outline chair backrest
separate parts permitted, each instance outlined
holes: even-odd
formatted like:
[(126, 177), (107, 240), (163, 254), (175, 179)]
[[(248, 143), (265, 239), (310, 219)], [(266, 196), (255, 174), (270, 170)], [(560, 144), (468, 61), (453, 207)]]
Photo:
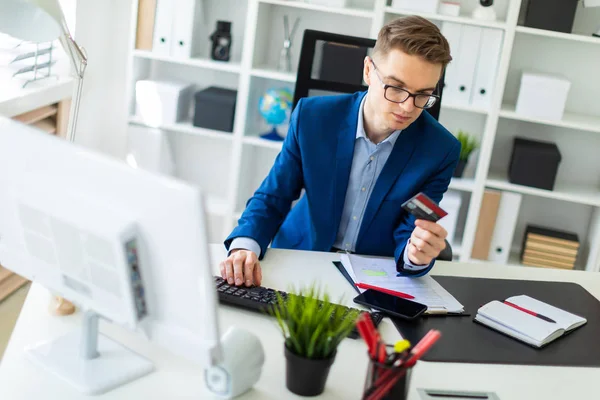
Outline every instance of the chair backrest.
[[(293, 109), (301, 98), (314, 95), (327, 94), (352, 93), (367, 90), (362, 78), (364, 56), (369, 55), (375, 45), (376, 41), (372, 39), (337, 34), (313, 30), (304, 30), (294, 94)], [(435, 106), (427, 110), (434, 118), (439, 119), (444, 80), (442, 75), (435, 92), (441, 98)]]

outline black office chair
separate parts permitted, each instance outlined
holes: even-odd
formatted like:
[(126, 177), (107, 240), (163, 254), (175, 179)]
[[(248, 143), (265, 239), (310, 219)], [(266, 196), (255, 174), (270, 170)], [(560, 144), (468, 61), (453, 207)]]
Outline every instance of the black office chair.
[[(367, 86), (363, 84), (363, 60), (375, 45), (376, 41), (372, 39), (349, 36), (314, 30), (304, 30), (294, 93), (293, 108), (295, 108), (301, 98), (324, 94), (354, 93), (367, 90)], [(444, 81), (443, 75), (434, 92), (440, 99), (435, 106), (427, 110), (435, 119), (439, 119)], [(453, 253), (450, 245), (446, 240), (446, 249), (441, 252), (437, 260), (452, 261)]]

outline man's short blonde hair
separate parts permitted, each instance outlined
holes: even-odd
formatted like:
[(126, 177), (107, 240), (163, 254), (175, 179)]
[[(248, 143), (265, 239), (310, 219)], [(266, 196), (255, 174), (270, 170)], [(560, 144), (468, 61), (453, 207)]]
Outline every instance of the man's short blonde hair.
[(441, 64), (444, 69), (452, 60), (449, 43), (436, 25), (424, 18), (416, 16), (408, 16), (393, 20), (381, 28), (374, 48), (373, 55), (384, 57), (393, 49), (400, 50), (406, 54), (419, 56), (426, 61), (435, 64)]

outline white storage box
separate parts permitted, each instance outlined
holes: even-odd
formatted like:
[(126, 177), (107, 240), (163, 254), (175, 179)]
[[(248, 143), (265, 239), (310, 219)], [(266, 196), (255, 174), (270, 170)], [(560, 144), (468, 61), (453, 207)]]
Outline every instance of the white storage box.
[(562, 120), (564, 113), (568, 94), (571, 86), (571, 82), (562, 77), (558, 76), (528, 72), (522, 74), (520, 89), (516, 106), (516, 113), (525, 116), (556, 121)]
[(449, 214), (437, 222), (448, 232), (447, 240), (451, 245), (455, 244), (456, 236), (456, 229), (459, 215), (462, 203), (462, 196), (460, 192), (449, 190), (444, 194), (439, 206)]
[(141, 80), (136, 82), (136, 115), (143, 123), (154, 127), (158, 127), (183, 121), (188, 118), (190, 111), (194, 88), (193, 84), (170, 81)]
[(391, 6), (391, 7), (399, 9), (428, 13), (437, 13), (440, 0), (393, 0)]

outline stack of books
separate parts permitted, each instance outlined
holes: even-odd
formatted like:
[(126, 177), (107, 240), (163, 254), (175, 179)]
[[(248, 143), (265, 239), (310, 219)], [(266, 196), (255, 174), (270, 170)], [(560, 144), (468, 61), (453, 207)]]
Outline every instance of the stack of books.
[(4, 268), (0, 264), (0, 302), (2, 301), (22, 286), (28, 282), (28, 280), (16, 274), (9, 270)]
[(573, 233), (555, 230), (532, 225), (526, 227), (521, 256), (521, 263), (525, 265), (541, 267), (547, 267), (567, 269), (573, 269), (576, 261), (580, 244), (577, 235)]

